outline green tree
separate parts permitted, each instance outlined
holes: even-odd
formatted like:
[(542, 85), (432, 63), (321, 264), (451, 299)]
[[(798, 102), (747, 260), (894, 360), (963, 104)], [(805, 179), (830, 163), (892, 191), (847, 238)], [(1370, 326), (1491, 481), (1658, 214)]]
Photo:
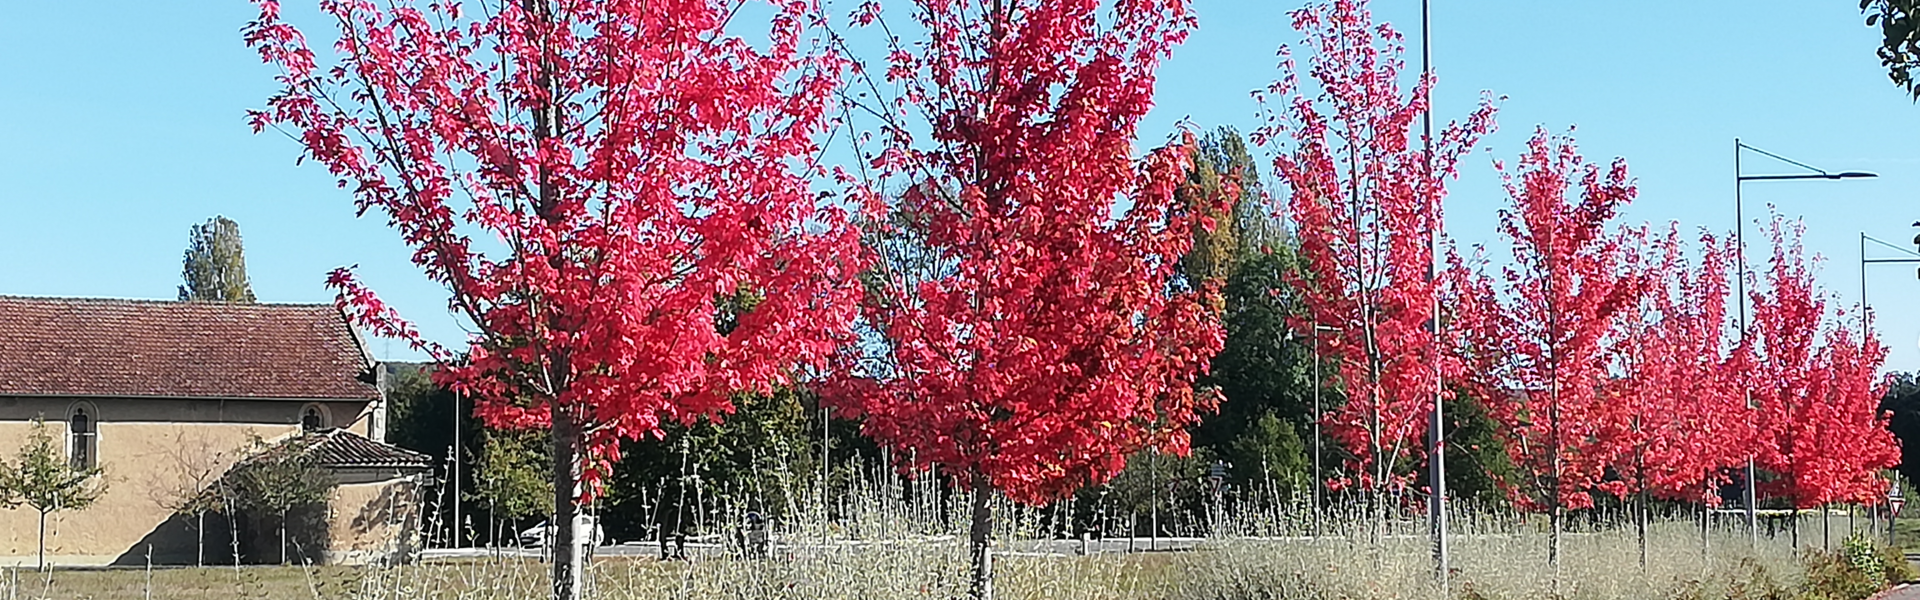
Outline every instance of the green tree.
[(1866, 24), (1880, 27), (1882, 34), (1881, 46), (1876, 51), (1891, 80), (1916, 98), (1920, 100), (1920, 83), (1912, 75), (1916, 65), (1920, 65), (1920, 18), (1916, 18), (1916, 12), (1920, 10), (1920, 0), (1861, 0), (1860, 8), (1866, 16)]
[(1232, 465), (1231, 474), (1238, 481), (1246, 482), (1247, 487), (1258, 492), (1284, 498), (1297, 491), (1298, 485), (1307, 483), (1311, 473), (1307, 446), (1299, 434), (1297, 419), (1288, 419), (1264, 410), (1236, 436), (1227, 442), (1221, 458)]
[[(383, 362), (388, 371), (389, 409), (388, 441), (399, 447), (423, 453), (431, 457), (434, 463), (441, 466), (440, 479), (451, 491), (453, 485), (448, 472), (454, 464), (448, 457), (456, 442), (454, 428), (458, 427), (459, 484), (460, 498), (434, 504), (440, 518), (426, 520), (444, 527), (444, 538), (462, 543), (469, 541), (462, 533), (467, 525), (453, 519), (453, 504), (460, 503), (463, 521), (479, 515), (474, 509), (482, 502), (471, 492), (476, 489), (476, 465), (483, 450), (484, 436), (482, 424), (473, 416), (471, 400), (459, 397), (450, 390), (432, 383), (432, 364)], [(482, 526), (483, 533), (490, 535), (496, 533), (493, 527)]]
[(183, 283), (178, 290), (178, 299), (184, 301), (200, 301), (254, 303), (255, 299), (247, 275), (239, 224), (222, 216), (217, 216), (190, 229), (190, 241), (183, 260)]
[(1294, 244), (1272, 212), (1258, 168), (1239, 132), (1230, 127), (1219, 127), (1200, 138), (1183, 195), (1202, 199), (1223, 186), (1232, 185), (1240, 191), (1231, 207), (1193, 207), (1215, 220), (1213, 230), (1195, 229), (1195, 247), (1182, 259), (1182, 271), (1189, 282), (1216, 281), (1221, 284), (1222, 318), (1226, 331), (1226, 343), (1199, 384), (1218, 389), (1223, 399), (1216, 414), (1204, 417), (1194, 432), (1194, 444), (1233, 464), (1234, 486), (1267, 492), (1292, 492), (1294, 482), (1310, 480), (1308, 448), (1311, 440), (1311, 352), (1295, 340), (1286, 321), (1300, 310), (1287, 280), (1301, 272), (1294, 256)]
[[(790, 387), (771, 395), (743, 395), (733, 398), (734, 412), (719, 421), (702, 420), (691, 425), (664, 424), (663, 439), (622, 443), (623, 460), (617, 465), (609, 494), (609, 535), (619, 538), (644, 536), (644, 527), (653, 527), (661, 536), (685, 531), (722, 506), (774, 516), (785, 514), (787, 507), (804, 501), (803, 492), (813, 487), (818, 479), (820, 423), (819, 412), (810, 392)], [(828, 431), (830, 441), (841, 453), (859, 445), (848, 442), (854, 424), (846, 422)]]
[(45, 570), (46, 520), (50, 513), (65, 510), (83, 510), (99, 499), (108, 489), (100, 466), (94, 465), (77, 468), (56, 446), (53, 436), (49, 434), (43, 419), (36, 417), (33, 421), (25, 444), (11, 464), (0, 462), (0, 504), (11, 507), (23, 504), (38, 511), (38, 568)]
[(1221, 176), (1216, 166), (1203, 154), (1198, 154), (1195, 159), (1187, 180), (1175, 193), (1184, 208), (1201, 216), (1201, 226), (1192, 229), (1193, 246), (1181, 259), (1181, 270), (1188, 284), (1196, 288), (1207, 282), (1223, 282), (1234, 266), (1238, 249), (1238, 223), (1234, 206), (1211, 206), (1207, 204), (1216, 198), (1222, 198), (1221, 189), (1232, 182)]
[(1255, 248), (1280, 241), (1285, 234), (1280, 222), (1274, 218), (1275, 207), (1267, 193), (1260, 175), (1260, 165), (1251, 154), (1242, 135), (1233, 126), (1221, 126), (1201, 137), (1195, 149), (1196, 160), (1206, 162), (1223, 182), (1231, 182), (1239, 188), (1239, 194), (1232, 208), (1232, 222), (1234, 237), (1241, 248)]
[(495, 544), (500, 545), (500, 528), (502, 524), (518, 522), (529, 517), (553, 514), (555, 497), (551, 476), (552, 462), (548, 439), (544, 432), (533, 430), (504, 430), (488, 429), (482, 434), (483, 440), (473, 479), (475, 485), (469, 498), (484, 503), (488, 508)]
[[(252, 454), (228, 474), (227, 483), (234, 493), (236, 507), (248, 514), (250, 521), (272, 521), (276, 526), (279, 542), (279, 562), (288, 563), (287, 549), (290, 530), (307, 534), (309, 544), (318, 547), (316, 527), (324, 528), (324, 506), (337, 483), (329, 471), (319, 465), (310, 450), (319, 438), (315, 436), (300, 436), (270, 445), (254, 435), (251, 442)], [(293, 521), (294, 517), (303, 518), (299, 524)]]

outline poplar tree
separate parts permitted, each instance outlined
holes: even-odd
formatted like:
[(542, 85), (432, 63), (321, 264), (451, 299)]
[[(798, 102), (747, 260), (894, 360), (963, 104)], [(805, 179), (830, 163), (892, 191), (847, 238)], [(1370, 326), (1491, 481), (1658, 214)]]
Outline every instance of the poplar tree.
[(184, 301), (201, 301), (251, 303), (256, 301), (247, 276), (241, 233), (237, 223), (222, 216), (217, 216), (190, 229), (189, 244), (183, 259), (183, 283), (178, 289), (178, 299)]

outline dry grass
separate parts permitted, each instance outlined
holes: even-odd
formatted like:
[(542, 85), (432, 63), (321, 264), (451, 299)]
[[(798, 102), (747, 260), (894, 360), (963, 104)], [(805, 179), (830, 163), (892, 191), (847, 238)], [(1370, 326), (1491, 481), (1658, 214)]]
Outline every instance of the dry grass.
[[(1076, 599), (1107, 600), (1370, 599), (1435, 597), (1425, 539), (1392, 534), (1375, 545), (1364, 536), (1311, 539), (1241, 538), (1212, 540), (1189, 552), (1121, 555), (1006, 557), (997, 562), (996, 595), (1005, 600)], [(1545, 562), (1545, 536), (1535, 532), (1477, 533), (1454, 539), (1454, 597), (1515, 599), (1720, 598), (1752, 593), (1757, 576), (1784, 590), (1799, 583), (1800, 567), (1784, 538), (1766, 539), (1750, 553), (1744, 534), (1716, 531), (1713, 552), (1703, 557), (1695, 524), (1677, 521), (1654, 524), (1652, 558), (1643, 572), (1632, 531), (1579, 532), (1568, 537), (1558, 573)], [(544, 597), (547, 565), (530, 559), (501, 558), (418, 564), (387, 568), (303, 567), (219, 568), (156, 570), (151, 575), (139, 570), (59, 571), (46, 580), (30, 570), (8, 574), (0, 584), (0, 600), (81, 599), (114, 600), (249, 598), (273, 600), (355, 599), (514, 600)], [(661, 562), (650, 558), (606, 558), (593, 563), (587, 597), (607, 600), (845, 598), (955, 598), (965, 596), (966, 556), (958, 543), (846, 546), (830, 552), (799, 553), (762, 560), (719, 558)]]
[[(1278, 506), (1217, 516), (1214, 536), (1190, 551), (1082, 556), (1022, 553), (997, 559), (995, 589), (1002, 600), (1283, 600), (1437, 598), (1423, 523), (1416, 513), (1393, 519), (1380, 528), (1355, 515), (1333, 515), (1328, 536), (1305, 536), (1312, 516), (1297, 506)], [(594, 600), (715, 599), (943, 599), (965, 597), (967, 565), (959, 514), (941, 514), (930, 493), (903, 494), (897, 479), (854, 490), (835, 500), (837, 518), (829, 523), (820, 510), (790, 507), (775, 539), (802, 542), (812, 547), (776, 546), (772, 558), (755, 560), (714, 556), (667, 562), (646, 558), (602, 558), (591, 563), (585, 596)], [(1744, 530), (1731, 521), (1713, 529), (1709, 551), (1703, 552), (1698, 522), (1683, 514), (1652, 523), (1648, 564), (1642, 568), (1636, 535), (1617, 518), (1586, 519), (1566, 537), (1560, 566), (1548, 565), (1543, 520), (1498, 512), (1461, 511), (1453, 519), (1451, 595), (1456, 598), (1528, 600), (1764, 598), (1769, 591), (1792, 591), (1802, 580), (1801, 562), (1786, 536), (1762, 537), (1751, 548)], [(525, 558), (485, 558), (383, 567), (285, 567), (178, 569), (146, 571), (59, 571), (47, 579), (32, 571), (0, 572), (0, 600), (181, 600), (207, 598), (249, 598), (269, 600), (534, 600), (546, 594), (548, 565)], [(1037, 511), (1003, 509), (996, 537), (1011, 546), (1046, 537)], [(1802, 526), (1802, 544), (1819, 546), (1822, 528)]]

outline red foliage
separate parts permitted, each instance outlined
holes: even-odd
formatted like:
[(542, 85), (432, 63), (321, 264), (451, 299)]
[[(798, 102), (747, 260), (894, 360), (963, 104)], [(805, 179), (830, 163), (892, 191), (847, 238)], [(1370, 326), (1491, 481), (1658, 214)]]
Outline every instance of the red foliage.
[(726, 33), (734, 1), (497, 3), (485, 14), (463, 14), (458, 3), (435, 2), (422, 7), (350, 0), (321, 0), (321, 10), (338, 22), (340, 64), (322, 68), (297, 28), (281, 20), (275, 0), (257, 0), (262, 14), (243, 33), (264, 61), (281, 68), (281, 90), (249, 117), (255, 129), (284, 128), (352, 194), (359, 209), (384, 211), (428, 276), (451, 290), (450, 308), (475, 328), (465, 358), (422, 339), (344, 269), (329, 276), (343, 310), (376, 332), (404, 338), (453, 366), (435, 372), (442, 382), (474, 397), (487, 424), (498, 427), (546, 427), (561, 417), (579, 427), (601, 468), (585, 472), (588, 495), (622, 439), (658, 433), (662, 419), (691, 420), (730, 411), (729, 393), (769, 391), (792, 380), (796, 367), (826, 364), (856, 315), (858, 239), (844, 211), (817, 202), (808, 180), (823, 175), (814, 138), (825, 129), (843, 61), (802, 48), (811, 8), (808, 2), (779, 3), (765, 51)]
[[(826, 395), (847, 415), (863, 417), (865, 433), (923, 464), (940, 465), (965, 486), (984, 483), (1018, 501), (1038, 503), (1111, 477), (1123, 467), (1126, 454), (1151, 446), (1184, 453), (1187, 428), (1214, 401), (1191, 386), (1224, 339), (1217, 317), (1206, 307), (1214, 291), (1176, 288), (1178, 259), (1190, 246), (1193, 220), (1173, 194), (1187, 173), (1189, 149), (1181, 143), (1137, 161), (1132, 154), (1138, 122), (1150, 107), (1155, 69), (1192, 26), (1185, 1), (1119, 0), (1110, 17), (1096, 14), (1104, 2), (1043, 0), (923, 1), (916, 16), (933, 37), (923, 45), (895, 46), (886, 78), (906, 91), (897, 104), (878, 108), (888, 148), (869, 164), (880, 175), (898, 175), (914, 182), (897, 202), (897, 220), (913, 223), (916, 251), (931, 267), (912, 276), (881, 266), (865, 313), (873, 341), (856, 348), (856, 363)], [(917, 112), (929, 117), (933, 148), (918, 148), (897, 116)]]
[(1645, 229), (1634, 233), (1644, 251), (1632, 257), (1629, 269), (1644, 279), (1646, 292), (1637, 307), (1625, 314), (1617, 340), (1617, 372), (1621, 376), (1608, 385), (1613, 397), (1626, 404), (1631, 421), (1630, 438), (1631, 456), (1622, 457), (1617, 466), (1629, 491), (1645, 490), (1653, 497), (1718, 504), (1719, 496), (1713, 492), (1728, 480), (1727, 474), (1744, 463), (1752, 438), (1752, 427), (1727, 346), (1727, 304), (1733, 248), (1704, 233), (1701, 238), (1702, 256), (1697, 266), (1688, 262), (1676, 227), (1656, 239)]
[(1492, 102), (1487, 100), (1463, 122), (1449, 123), (1434, 143), (1430, 160), (1411, 130), (1426, 109), (1432, 82), (1424, 81), (1405, 93), (1400, 86), (1402, 35), (1386, 24), (1375, 24), (1362, 1), (1342, 0), (1292, 11), (1293, 27), (1305, 34), (1314, 52), (1307, 74), (1318, 84), (1318, 92), (1301, 87), (1289, 50), (1282, 48), (1284, 76), (1266, 91), (1286, 102), (1253, 137), (1258, 144), (1290, 142), (1274, 163), (1290, 192), (1290, 213), (1298, 229), (1306, 276), (1292, 280), (1311, 314), (1293, 325), (1303, 335), (1318, 335), (1325, 358), (1337, 366), (1332, 374), (1347, 396), (1345, 404), (1322, 416), (1328, 434), (1352, 454), (1344, 466), (1361, 488), (1371, 491), (1405, 484), (1405, 477), (1394, 475), (1396, 462), (1415, 454), (1414, 442), (1424, 433), (1438, 384), (1436, 369), (1456, 374), (1458, 364), (1441, 356), (1428, 328), (1436, 287), (1427, 274), (1435, 259), (1428, 244), (1441, 225), (1440, 204), (1459, 158), (1494, 127)]
[(1570, 138), (1555, 138), (1542, 129), (1532, 138), (1516, 170), (1502, 172), (1514, 209), (1502, 212), (1501, 230), (1513, 243), (1515, 262), (1505, 270), (1505, 295), (1464, 299), (1462, 322), (1472, 333), (1470, 352), (1482, 356), (1469, 386), (1495, 419), (1514, 465), (1527, 477), (1526, 483), (1508, 486), (1510, 495), (1523, 510), (1591, 507), (1590, 491), (1597, 488), (1619, 493), (1620, 481), (1605, 481), (1606, 469), (1629, 450), (1630, 418), (1625, 403), (1601, 391), (1608, 388), (1609, 335), (1622, 311), (1636, 301), (1638, 278), (1622, 270), (1623, 254), (1619, 238), (1604, 234), (1605, 223), (1637, 193), (1622, 160), (1605, 169), (1583, 162)]
[(1766, 277), (1767, 287), (1750, 292), (1754, 309), (1750, 330), (1736, 351), (1746, 365), (1747, 384), (1755, 409), (1751, 414), (1760, 433), (1753, 454), (1758, 465), (1774, 475), (1774, 480), (1762, 481), (1757, 491), (1764, 496), (1783, 498), (1800, 509), (1843, 500), (1871, 501), (1885, 486), (1876, 472), (1898, 463), (1897, 447), (1876, 407), (1883, 391), (1875, 376), (1885, 357), (1885, 349), (1873, 338), (1860, 339), (1828, 318), (1824, 294), (1820, 293), (1799, 241), (1801, 225), (1787, 225), (1776, 216), (1769, 232), (1774, 247)]

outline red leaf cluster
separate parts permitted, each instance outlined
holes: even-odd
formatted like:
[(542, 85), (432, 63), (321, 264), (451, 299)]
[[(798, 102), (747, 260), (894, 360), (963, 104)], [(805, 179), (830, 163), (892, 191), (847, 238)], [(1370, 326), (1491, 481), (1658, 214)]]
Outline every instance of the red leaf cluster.
[[(343, 309), (377, 333), (401, 336), (454, 366), (437, 372), (443, 383), (475, 397), (481, 417), (495, 427), (544, 427), (560, 415), (583, 427), (590, 458), (616, 460), (617, 440), (657, 433), (662, 420), (686, 421), (727, 412), (731, 393), (767, 391), (792, 381), (797, 368), (824, 365), (845, 338), (861, 293), (853, 275), (863, 266), (849, 214), (810, 193), (810, 180), (824, 175), (815, 138), (826, 129), (844, 60), (804, 45), (803, 35), (817, 17), (810, 2), (778, 3), (762, 50), (726, 31), (738, 3), (718, 0), (493, 3), (483, 15), (463, 12), (459, 3), (395, 4), (355, 0), (321, 0), (321, 9), (340, 29), (337, 64), (322, 67), (296, 27), (281, 20), (275, 0), (259, 0), (260, 15), (243, 33), (264, 61), (281, 69), (279, 92), (249, 117), (255, 129), (278, 128), (292, 136), (352, 194), (360, 210), (384, 212), (428, 277), (451, 290), (450, 309), (474, 327), (470, 353), (463, 358), (426, 343), (345, 270), (330, 277)], [(588, 494), (603, 469), (587, 470)]]
[(1799, 509), (1840, 501), (1876, 502), (1886, 487), (1877, 473), (1898, 463), (1898, 448), (1876, 406), (1884, 391), (1876, 375), (1887, 351), (1876, 339), (1854, 335), (1852, 327), (1835, 322), (1800, 246), (1801, 225), (1788, 225), (1776, 216), (1769, 227), (1773, 250), (1765, 277), (1766, 287), (1752, 290), (1753, 322), (1734, 352), (1744, 366), (1744, 382), (1752, 402), (1751, 417), (1757, 432), (1753, 454), (1759, 466), (1776, 476), (1757, 489), (1765, 497), (1783, 498)]
[[(992, 0), (921, 0), (915, 16), (933, 37), (922, 45), (894, 47), (887, 78), (906, 92), (881, 115), (925, 114), (933, 145), (915, 145), (909, 126), (889, 120), (872, 170), (912, 180), (894, 210), (917, 224), (916, 245), (931, 267), (914, 277), (881, 268), (864, 315), (873, 339), (852, 351), (856, 361), (825, 394), (845, 414), (864, 418), (864, 432), (921, 464), (937, 464), (968, 486), (983, 481), (1018, 501), (1038, 503), (1110, 478), (1124, 466), (1126, 455), (1149, 446), (1184, 453), (1187, 429), (1214, 400), (1191, 385), (1223, 342), (1222, 329), (1208, 302), (1214, 291), (1175, 286), (1178, 261), (1191, 244), (1192, 213), (1174, 196), (1190, 165), (1187, 141), (1135, 159), (1136, 125), (1150, 107), (1155, 69), (1192, 25), (1182, 0)], [(1097, 14), (1111, 3), (1111, 17)]]
[(1322, 417), (1327, 433), (1351, 454), (1345, 466), (1367, 491), (1405, 483), (1394, 475), (1396, 462), (1415, 455), (1415, 442), (1424, 432), (1441, 375), (1456, 376), (1459, 363), (1440, 353), (1427, 324), (1433, 315), (1436, 286), (1428, 273), (1435, 259), (1429, 243), (1441, 225), (1440, 204), (1459, 158), (1494, 127), (1492, 102), (1487, 100), (1463, 122), (1449, 123), (1434, 142), (1431, 157), (1410, 132), (1427, 107), (1432, 81), (1422, 81), (1409, 92), (1400, 88), (1402, 36), (1386, 24), (1374, 24), (1363, 2), (1342, 0), (1292, 11), (1293, 24), (1315, 51), (1307, 70), (1318, 90), (1302, 88), (1288, 50), (1282, 48), (1284, 76), (1265, 93), (1284, 98), (1284, 105), (1254, 136), (1256, 143), (1288, 143), (1273, 164), (1291, 193), (1288, 209), (1298, 229), (1306, 275), (1292, 279), (1310, 314), (1292, 325), (1302, 336), (1317, 336), (1325, 358), (1336, 366), (1332, 373), (1347, 401)]
[(1727, 348), (1727, 304), (1733, 247), (1705, 233), (1700, 237), (1701, 257), (1697, 265), (1689, 261), (1676, 226), (1657, 238), (1645, 227), (1625, 233), (1638, 250), (1629, 256), (1629, 268), (1643, 279), (1642, 297), (1624, 317), (1614, 340), (1614, 377), (1606, 390), (1622, 403), (1629, 421), (1622, 446), (1628, 454), (1615, 461), (1628, 491), (1645, 491), (1658, 498), (1719, 504), (1718, 487), (1729, 481), (1729, 474), (1744, 463), (1753, 433), (1751, 420), (1745, 418), (1745, 401)]
[(1607, 468), (1623, 453), (1628, 421), (1625, 404), (1608, 392), (1609, 337), (1622, 313), (1637, 298), (1639, 280), (1622, 268), (1624, 251), (1619, 239), (1604, 232), (1608, 220), (1637, 193), (1622, 160), (1605, 169), (1582, 160), (1570, 138), (1552, 136), (1541, 128), (1529, 142), (1515, 169), (1501, 172), (1514, 207), (1501, 213), (1501, 232), (1513, 242), (1514, 262), (1505, 269), (1500, 296), (1462, 296), (1459, 326), (1470, 333), (1466, 351), (1478, 355), (1479, 368), (1467, 374), (1467, 386), (1489, 411), (1516, 467), (1529, 475), (1524, 483), (1510, 486), (1510, 496), (1523, 509), (1540, 510), (1553, 506), (1579, 509), (1593, 505), (1589, 490), (1614, 488), (1618, 481), (1604, 481)]

